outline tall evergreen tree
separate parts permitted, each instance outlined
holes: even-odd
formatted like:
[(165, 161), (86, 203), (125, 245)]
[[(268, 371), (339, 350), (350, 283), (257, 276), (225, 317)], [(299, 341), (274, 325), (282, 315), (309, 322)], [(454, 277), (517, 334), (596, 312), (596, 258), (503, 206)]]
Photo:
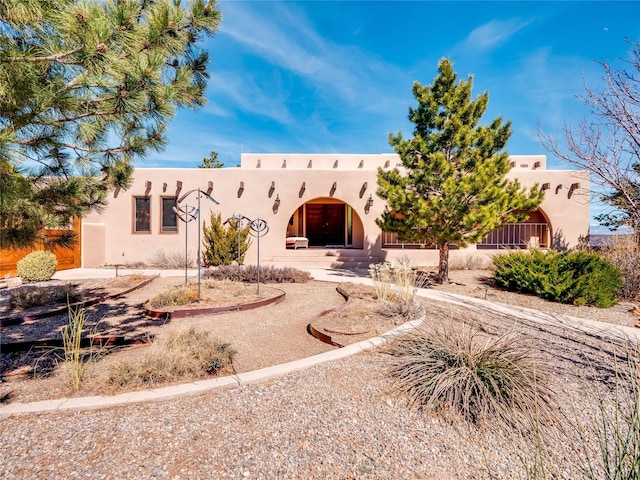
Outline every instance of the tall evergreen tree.
[(212, 150), (209, 157), (203, 158), (202, 162), (198, 166), (198, 168), (222, 168), (225, 164), (220, 160), (218, 158), (218, 152)]
[(197, 108), (205, 103), (208, 54), (199, 47), (203, 37), (216, 32), (222, 16), (214, 1), (190, 0), (188, 4), (178, 0), (0, 0), (0, 170), (3, 190), (16, 183), (30, 182), (32, 188), (24, 188), (22, 202), (29, 202), (30, 221), (9, 221), (6, 216), (18, 206), (9, 202), (16, 195), (4, 195), (1, 205), (0, 238), (3, 246), (25, 244), (36, 236), (31, 229), (54, 223), (66, 223), (71, 216), (85, 213), (104, 204), (107, 188), (125, 188), (130, 184), (133, 162), (164, 147), (166, 124), (180, 107)]
[(478, 125), (488, 104), (488, 93), (484, 93), (475, 99), (471, 98), (473, 76), (458, 82), (451, 62), (444, 58), (438, 65), (439, 72), (432, 85), (424, 86), (417, 82), (413, 85), (413, 93), (418, 103), (417, 108), (409, 107), (409, 120), (415, 124), (413, 139), (405, 140), (400, 132), (396, 135), (390, 134), (390, 142), (402, 160), (402, 169), (378, 170), (378, 195), (387, 201), (387, 208), (377, 223), (384, 231), (396, 232), (401, 241), (428, 241), (439, 248), (439, 281), (448, 283), (448, 264), (450, 243), (464, 247), (483, 238), (493, 229), (505, 223), (525, 221), (529, 213), (541, 203), (544, 195), (536, 185), (527, 192), (515, 181), (506, 180), (505, 176), (510, 169), (508, 155), (504, 149), (511, 133), (510, 122), (504, 123), (501, 117), (494, 120), (487, 126)]

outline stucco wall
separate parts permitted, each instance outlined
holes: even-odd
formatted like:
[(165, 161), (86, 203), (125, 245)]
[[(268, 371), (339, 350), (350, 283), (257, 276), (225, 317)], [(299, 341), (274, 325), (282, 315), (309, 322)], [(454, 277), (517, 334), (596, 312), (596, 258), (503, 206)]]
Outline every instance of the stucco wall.
[[(224, 220), (237, 213), (253, 219), (260, 218), (267, 221), (270, 231), (260, 239), (261, 260), (265, 261), (287, 254), (284, 241), (290, 217), (305, 203), (320, 198), (344, 202), (351, 206), (354, 212), (354, 243), (361, 241), (364, 250), (374, 256), (390, 259), (408, 253), (420, 263), (433, 263), (438, 254), (433, 251), (411, 250), (402, 251), (381, 249), (381, 233), (375, 222), (384, 209), (384, 202), (375, 196), (377, 167), (393, 168), (399, 160), (393, 155), (270, 155), (244, 154), (241, 168), (203, 169), (194, 168), (184, 169), (136, 169), (132, 187), (127, 191), (111, 192), (107, 209), (101, 214), (93, 214), (84, 219), (83, 242), (83, 266), (90, 267), (106, 264), (133, 264), (137, 262), (147, 262), (161, 251), (171, 254), (184, 254), (185, 238), (185, 223), (179, 222), (177, 233), (160, 233), (160, 204), (162, 196), (182, 195), (197, 188), (207, 192), (212, 185), (211, 194), (220, 204), (215, 205), (205, 198), (201, 199), (202, 220), (207, 221), (211, 212), (220, 212)], [(515, 156), (516, 167), (508, 175), (518, 178), (524, 186), (550, 184), (541, 208), (551, 223), (554, 235), (561, 236), (564, 246), (574, 246), (581, 235), (587, 235), (589, 223), (588, 185), (578, 172), (545, 170), (546, 162), (543, 156)], [(133, 234), (133, 196), (151, 197), (151, 234)], [(194, 256), (197, 249), (197, 223), (188, 224), (188, 246)], [(246, 256), (246, 263), (256, 263), (256, 239)], [(193, 192), (181, 204), (196, 205), (198, 196)], [(569, 194), (570, 185), (580, 182), (580, 187)], [(370, 194), (373, 199), (372, 207), (366, 208)], [(279, 207), (275, 208), (276, 198), (280, 199)]]

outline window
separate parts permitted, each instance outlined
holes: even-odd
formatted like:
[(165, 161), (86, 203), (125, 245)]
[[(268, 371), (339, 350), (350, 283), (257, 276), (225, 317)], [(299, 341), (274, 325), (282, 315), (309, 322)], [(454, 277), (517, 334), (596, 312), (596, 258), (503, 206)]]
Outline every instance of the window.
[(177, 233), (177, 214), (173, 211), (173, 207), (176, 207), (176, 197), (161, 197), (161, 233)]
[(150, 197), (134, 197), (134, 233), (151, 233), (151, 204)]

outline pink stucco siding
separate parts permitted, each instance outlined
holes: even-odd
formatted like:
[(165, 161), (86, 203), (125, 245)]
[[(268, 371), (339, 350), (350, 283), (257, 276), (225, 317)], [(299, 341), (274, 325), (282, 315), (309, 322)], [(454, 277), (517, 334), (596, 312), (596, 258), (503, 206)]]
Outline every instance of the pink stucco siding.
[[(148, 261), (161, 250), (168, 253), (185, 252), (185, 223), (178, 222), (177, 232), (161, 232), (161, 206), (163, 197), (180, 196), (193, 189), (209, 192), (220, 204), (216, 205), (206, 199), (201, 200), (202, 220), (208, 220), (211, 211), (220, 212), (224, 220), (235, 214), (267, 220), (269, 231), (260, 241), (261, 262), (285, 263), (289, 261), (315, 263), (339, 263), (339, 257), (360, 257), (362, 265), (371, 261), (390, 260), (406, 254), (417, 264), (435, 264), (438, 252), (427, 249), (399, 249), (383, 248), (382, 233), (375, 222), (384, 209), (384, 202), (375, 195), (377, 168), (393, 168), (400, 163), (396, 154), (367, 155), (347, 154), (243, 154), (240, 167), (216, 169), (182, 168), (139, 168), (135, 170), (133, 186), (129, 190), (110, 193), (108, 208), (104, 212), (92, 214), (83, 220), (82, 245), (82, 263), (86, 268), (110, 264), (131, 264)], [(513, 167), (509, 176), (518, 179), (523, 186), (538, 185), (548, 187), (541, 210), (551, 227), (555, 241), (566, 247), (576, 245), (580, 236), (588, 234), (589, 216), (589, 191), (588, 178), (584, 172), (546, 169), (546, 157), (537, 156), (512, 156)], [(351, 217), (347, 233), (341, 238), (346, 247), (332, 246), (321, 253), (312, 248), (286, 249), (286, 235), (304, 236), (307, 227), (304, 212), (314, 208), (298, 209), (306, 204), (324, 205), (343, 204)], [(134, 197), (147, 197), (150, 204), (150, 233), (134, 233)], [(197, 226), (194, 222), (189, 224), (188, 239), (189, 249), (195, 253), (197, 246)], [(473, 246), (463, 250), (453, 251), (452, 255), (487, 254)], [(246, 257), (245, 263), (255, 263), (257, 251), (255, 240)], [(197, 196), (193, 193), (181, 203), (195, 206)]]

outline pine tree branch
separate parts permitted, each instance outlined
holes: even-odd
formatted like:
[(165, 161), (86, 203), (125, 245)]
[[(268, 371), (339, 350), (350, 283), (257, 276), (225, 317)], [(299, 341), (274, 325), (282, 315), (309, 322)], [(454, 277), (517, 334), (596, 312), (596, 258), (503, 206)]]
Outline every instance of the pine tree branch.
[(64, 124), (68, 122), (74, 122), (85, 118), (94, 117), (111, 116), (118, 115), (118, 111), (110, 111), (106, 112), (89, 112), (72, 117), (66, 117), (56, 120), (55, 123)]
[(83, 47), (79, 47), (66, 52), (63, 52), (53, 55), (41, 57), (7, 57), (3, 59), (0, 59), (0, 61), (12, 62), (25, 62), (36, 63), (55, 62), (81, 51)]

